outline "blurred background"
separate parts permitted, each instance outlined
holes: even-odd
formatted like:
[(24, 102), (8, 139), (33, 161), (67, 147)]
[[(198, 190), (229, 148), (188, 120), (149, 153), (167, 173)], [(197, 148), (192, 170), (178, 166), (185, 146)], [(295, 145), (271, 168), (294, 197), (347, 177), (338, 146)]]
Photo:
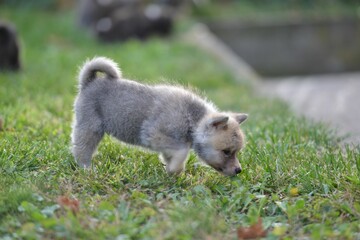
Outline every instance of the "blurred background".
[(87, 31), (100, 41), (105, 42), (125, 41), (132, 38), (144, 40), (151, 36), (167, 37), (172, 33), (175, 22), (182, 19), (186, 16), (206, 24), (214, 34), (218, 37), (237, 54), (253, 67), (258, 74), (265, 77), (283, 76), (355, 71), (360, 70), (360, 47), (358, 43), (360, 38), (359, 22), (360, 10), (360, 0), (354, 0), (248, 0), (83, 0), (74, 1), (66, 0), (0, 0), (1, 5), (19, 8), (36, 9), (41, 9), (45, 11), (72, 10), (76, 12), (76, 18), (73, 22), (82, 30)]
[[(196, 23), (202, 23), (208, 33), (205, 38), (213, 38), (237, 59), (238, 69), (250, 68), (261, 81), (257, 87), (260, 93), (281, 98), (289, 103), (295, 111), (310, 118), (331, 124), (342, 134), (351, 134), (351, 141), (359, 141), (360, 137), (360, 111), (358, 106), (360, 102), (360, 73), (360, 0), (204, 0), (81, 0), (77, 1), (65, 0), (0, 0), (0, 6), (15, 9), (33, 9), (57, 13), (73, 12), (73, 23), (77, 30), (103, 44), (119, 43), (135, 39), (142, 41), (155, 37), (168, 39), (179, 38)], [(20, 70), (22, 65), (20, 51), (26, 49), (17, 38), (22, 38), (22, 32), (16, 32), (16, 26), (11, 21), (9, 14), (0, 24), (0, 69)], [(207, 40), (199, 37), (198, 46)], [(234, 73), (241, 76), (241, 70)], [(216, 44), (209, 48), (218, 48)]]

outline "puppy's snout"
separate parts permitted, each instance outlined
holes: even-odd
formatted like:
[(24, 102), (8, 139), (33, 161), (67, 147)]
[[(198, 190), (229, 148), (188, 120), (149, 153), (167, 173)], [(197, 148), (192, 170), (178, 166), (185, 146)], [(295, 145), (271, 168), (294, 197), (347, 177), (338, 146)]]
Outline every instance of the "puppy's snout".
[(235, 169), (235, 174), (237, 174), (241, 173), (242, 169), (239, 167)]

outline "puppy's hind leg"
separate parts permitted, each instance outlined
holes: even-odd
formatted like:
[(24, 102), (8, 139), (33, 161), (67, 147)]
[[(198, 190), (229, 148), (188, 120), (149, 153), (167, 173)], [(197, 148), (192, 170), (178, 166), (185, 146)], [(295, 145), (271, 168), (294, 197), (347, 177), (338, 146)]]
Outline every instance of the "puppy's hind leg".
[(92, 131), (94, 130), (82, 129), (78, 127), (74, 127), (73, 133), (72, 136), (72, 152), (78, 164), (81, 168), (86, 168), (90, 167), (91, 163), (91, 159), (93, 154), (96, 149), (97, 146), (105, 133), (96, 132)]

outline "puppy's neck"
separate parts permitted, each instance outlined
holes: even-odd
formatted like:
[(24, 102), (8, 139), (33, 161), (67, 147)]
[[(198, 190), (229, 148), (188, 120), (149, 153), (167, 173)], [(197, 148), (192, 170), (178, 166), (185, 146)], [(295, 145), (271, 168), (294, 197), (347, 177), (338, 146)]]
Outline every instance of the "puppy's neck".
[(187, 141), (193, 145), (194, 140), (196, 136), (194, 135), (199, 132), (200, 126), (205, 118), (210, 115), (216, 112), (216, 108), (212, 104), (202, 100), (196, 99), (198, 98), (194, 98), (189, 101), (189, 99), (187, 103), (188, 109), (186, 119), (186, 125), (188, 126), (187, 133)]

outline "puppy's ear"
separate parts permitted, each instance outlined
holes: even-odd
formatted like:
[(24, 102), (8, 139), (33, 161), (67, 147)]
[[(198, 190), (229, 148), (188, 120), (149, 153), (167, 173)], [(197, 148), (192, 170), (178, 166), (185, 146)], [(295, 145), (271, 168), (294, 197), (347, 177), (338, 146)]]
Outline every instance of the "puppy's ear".
[(248, 117), (248, 114), (242, 113), (234, 113), (233, 116), (239, 124), (240, 124), (245, 121)]
[(216, 116), (218, 117), (214, 117), (210, 119), (209, 120), (208, 125), (211, 127), (213, 127), (217, 129), (226, 127), (227, 123), (229, 119), (229, 117), (227, 116)]

